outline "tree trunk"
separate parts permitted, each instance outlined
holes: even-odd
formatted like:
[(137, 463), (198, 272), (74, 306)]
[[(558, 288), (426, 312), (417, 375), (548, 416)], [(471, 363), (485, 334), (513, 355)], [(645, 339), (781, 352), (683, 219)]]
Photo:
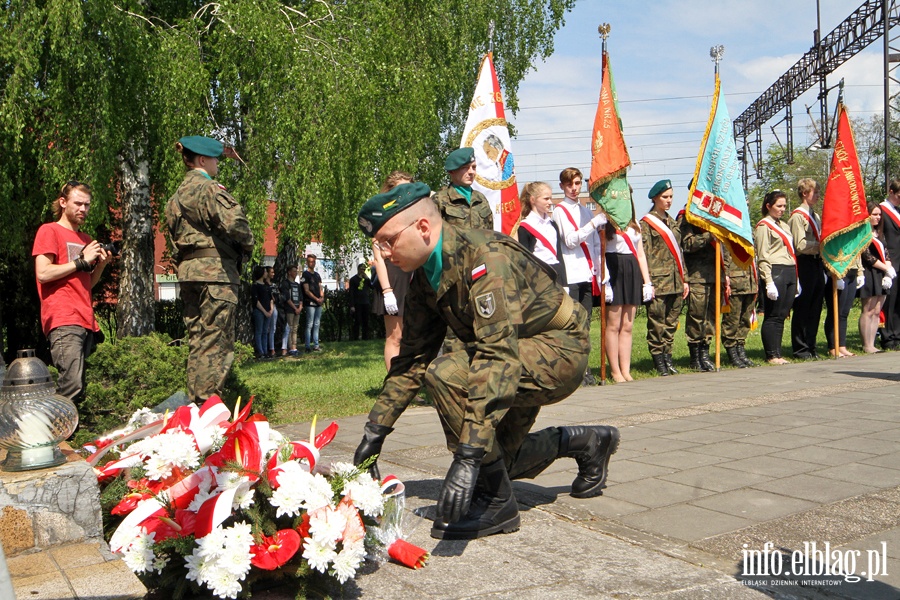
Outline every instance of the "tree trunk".
[(154, 331), (155, 314), (154, 295), (154, 213), (151, 200), (148, 162), (144, 157), (143, 148), (132, 144), (120, 155), (119, 174), (119, 189), (122, 201), (122, 237), (120, 261), (119, 295), (116, 310), (118, 325), (117, 338), (142, 336)]

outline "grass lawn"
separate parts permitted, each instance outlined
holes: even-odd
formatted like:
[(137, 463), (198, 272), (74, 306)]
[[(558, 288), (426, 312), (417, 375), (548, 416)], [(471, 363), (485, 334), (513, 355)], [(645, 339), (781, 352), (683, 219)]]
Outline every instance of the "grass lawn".
[[(385, 373), (383, 358), (383, 340), (333, 343), (323, 347), (323, 352), (303, 354), (299, 357), (255, 363), (244, 367), (243, 372), (251, 387), (257, 382), (265, 382), (280, 389), (281, 400), (275, 414), (268, 417), (277, 424), (309, 421), (315, 415), (324, 420), (365, 413), (369, 411), (380, 389)], [(637, 380), (657, 376), (646, 344), (646, 314), (641, 308), (635, 320), (631, 375)], [(860, 308), (856, 303), (848, 319), (847, 348), (858, 354), (862, 352), (857, 324)], [(676, 335), (673, 353), (676, 368), (688, 372), (689, 357), (686, 340), (681, 329)], [(765, 364), (759, 328), (749, 334), (746, 346), (748, 356), (764, 368), (773, 368)], [(591, 333), (592, 349), (590, 361), (594, 374), (599, 377), (599, 322), (596, 309)], [(785, 323), (783, 345), (785, 358), (790, 359), (790, 320)], [(819, 356), (827, 356), (824, 334), (820, 326), (818, 349)], [(723, 347), (721, 364), (723, 369), (730, 369), (725, 352)], [(824, 324), (825, 310), (821, 317)], [(715, 352), (711, 344), (711, 356)]]

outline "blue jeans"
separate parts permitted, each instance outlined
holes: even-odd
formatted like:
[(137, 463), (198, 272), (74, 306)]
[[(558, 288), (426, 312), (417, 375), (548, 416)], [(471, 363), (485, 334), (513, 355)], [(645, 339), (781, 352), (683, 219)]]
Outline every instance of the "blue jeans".
[(267, 349), (268, 334), (271, 318), (267, 316), (256, 307), (253, 311), (254, 335), (254, 346), (257, 356), (264, 356), (268, 354)]
[(305, 347), (308, 351), (312, 347), (319, 348), (319, 334), (322, 306), (306, 306), (306, 322)]

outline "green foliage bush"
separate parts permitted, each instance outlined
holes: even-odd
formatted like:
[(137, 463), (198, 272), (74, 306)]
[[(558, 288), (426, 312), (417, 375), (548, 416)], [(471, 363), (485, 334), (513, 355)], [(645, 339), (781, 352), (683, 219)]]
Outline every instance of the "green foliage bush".
[[(143, 337), (124, 338), (112, 343), (101, 344), (88, 360), (86, 398), (79, 408), (80, 426), (74, 441), (80, 445), (108, 431), (122, 427), (136, 410), (145, 407), (151, 408), (164, 401), (177, 391), (185, 389), (188, 349), (186, 345), (179, 345), (165, 334), (153, 334)], [(247, 345), (237, 344), (235, 352), (235, 363), (227, 379), (222, 399), (231, 409), (239, 396), (244, 404), (254, 395), (254, 412), (269, 414), (277, 403), (279, 394), (277, 387), (258, 383), (251, 391), (242, 373), (242, 366), (253, 360), (252, 350)]]

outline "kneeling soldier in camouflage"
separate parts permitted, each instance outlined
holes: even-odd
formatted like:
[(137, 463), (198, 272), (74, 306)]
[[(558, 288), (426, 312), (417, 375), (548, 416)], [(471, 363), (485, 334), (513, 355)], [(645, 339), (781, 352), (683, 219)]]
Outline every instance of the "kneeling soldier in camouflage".
[[(553, 427), (529, 434), (541, 406), (562, 401), (580, 386), (590, 351), (587, 314), (555, 280), (555, 273), (508, 236), (488, 230), (461, 229), (445, 222), (429, 197), (429, 187), (421, 183), (403, 184), (368, 200), (359, 213), (359, 225), (385, 257), (405, 272), (415, 272), (407, 295), (400, 354), (393, 360), (382, 391), (370, 413), (364, 437), (353, 458), (356, 465), (378, 454), (394, 423), (424, 384), (433, 399), (454, 459), (444, 481), (437, 503), (437, 516), (430, 534), (437, 539), (471, 539), (519, 529), (520, 518), (510, 479), (535, 477), (559, 457), (575, 458), (579, 469), (570, 494), (580, 499), (600, 495), (605, 485), (609, 460), (618, 447), (619, 430), (606, 426)], [(437, 356), (448, 327), (471, 348)]]

